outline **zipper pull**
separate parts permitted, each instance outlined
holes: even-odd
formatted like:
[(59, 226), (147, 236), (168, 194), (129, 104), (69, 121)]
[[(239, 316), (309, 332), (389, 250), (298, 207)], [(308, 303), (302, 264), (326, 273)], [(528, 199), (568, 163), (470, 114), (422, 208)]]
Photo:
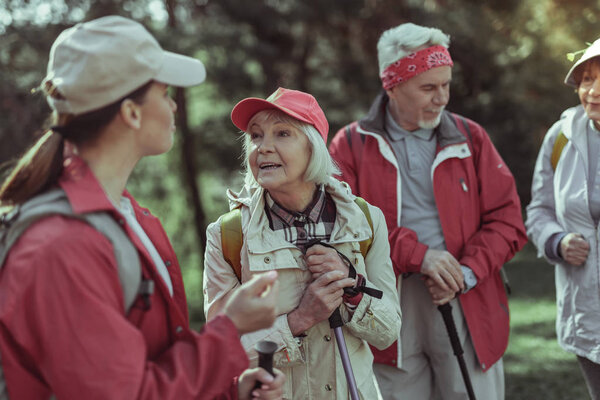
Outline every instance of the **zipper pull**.
[(464, 179), (462, 178), (459, 179), (459, 180), (461, 184), (462, 188), (464, 192), (468, 192), (468, 188), (466, 184)]

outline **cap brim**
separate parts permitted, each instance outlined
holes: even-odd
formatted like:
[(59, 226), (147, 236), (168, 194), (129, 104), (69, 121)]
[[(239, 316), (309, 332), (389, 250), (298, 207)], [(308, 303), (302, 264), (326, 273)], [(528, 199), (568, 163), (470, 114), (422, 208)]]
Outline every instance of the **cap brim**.
[(206, 71), (202, 62), (194, 58), (166, 51), (164, 51), (163, 65), (153, 80), (172, 86), (183, 87), (188, 87), (197, 85), (203, 82), (206, 77)]
[(576, 68), (584, 62), (587, 60), (584, 60), (580, 59), (573, 65), (567, 74), (565, 78), (564, 83), (568, 85), (573, 87), (577, 87), (577, 84), (573, 75)]
[(235, 105), (231, 113), (231, 119), (235, 126), (242, 131), (246, 132), (248, 128), (248, 123), (255, 114), (261, 111), (269, 109), (277, 109), (294, 118), (312, 125), (312, 122), (293, 111), (287, 108), (275, 104), (263, 99), (257, 98), (247, 98), (242, 100)]
[(577, 84), (574, 77), (574, 72), (577, 67), (589, 60), (596, 57), (600, 57), (600, 40), (596, 40), (585, 52), (581, 58), (573, 65), (567, 74), (565, 78), (564, 83), (570, 86), (577, 87)]

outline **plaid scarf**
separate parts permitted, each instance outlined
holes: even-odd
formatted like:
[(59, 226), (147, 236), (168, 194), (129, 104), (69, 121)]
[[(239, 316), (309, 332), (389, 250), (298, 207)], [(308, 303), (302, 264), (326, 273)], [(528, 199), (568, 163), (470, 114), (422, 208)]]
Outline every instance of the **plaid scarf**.
[(318, 239), (325, 242), (329, 240), (332, 231), (336, 216), (336, 207), (334, 202), (330, 195), (325, 192), (323, 185), (320, 185), (315, 192), (313, 198), (307, 207), (301, 212), (296, 212), (288, 210), (274, 201), (267, 191), (265, 194), (265, 209), (269, 222), (270, 228), (289, 242), (295, 245), (304, 253), (306, 244), (313, 239)]

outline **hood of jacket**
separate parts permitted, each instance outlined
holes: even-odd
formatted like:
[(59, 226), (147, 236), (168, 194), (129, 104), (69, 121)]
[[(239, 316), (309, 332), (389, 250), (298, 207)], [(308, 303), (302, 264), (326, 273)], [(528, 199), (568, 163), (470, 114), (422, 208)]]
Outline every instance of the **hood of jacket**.
[(586, 124), (589, 123), (589, 119), (582, 105), (577, 105), (579, 106), (572, 107), (564, 111), (561, 115), (561, 120), (563, 120), (562, 126), (562, 131), (566, 138), (570, 140), (578, 140), (580, 135), (586, 135)]

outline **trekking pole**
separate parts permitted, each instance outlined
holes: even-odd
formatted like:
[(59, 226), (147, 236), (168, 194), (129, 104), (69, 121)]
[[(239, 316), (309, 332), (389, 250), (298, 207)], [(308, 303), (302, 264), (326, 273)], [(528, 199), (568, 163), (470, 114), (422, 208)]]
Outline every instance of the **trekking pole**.
[(359, 400), (357, 387), (351, 364), (342, 329), (343, 323), (339, 309), (338, 307), (329, 318), (330, 327), (334, 330), (336, 340), (347, 382), (351, 400)]
[[(258, 362), (258, 366), (264, 369), (274, 377), (275, 377), (273, 370), (273, 355), (277, 348), (277, 344), (271, 341), (263, 340), (258, 342), (255, 346), (255, 350), (257, 351), (259, 358)], [(254, 389), (260, 388), (262, 384), (259, 380), (255, 382)]]
[(453, 350), (459, 364), (461, 372), (468, 394), (469, 400), (476, 400), (475, 396), (469, 375), (463, 356), (464, 352), (459, 340), (454, 320), (452, 316), (452, 307), (449, 302), (448, 303), (438, 306), (438, 310), (441, 312), (446, 328)]

